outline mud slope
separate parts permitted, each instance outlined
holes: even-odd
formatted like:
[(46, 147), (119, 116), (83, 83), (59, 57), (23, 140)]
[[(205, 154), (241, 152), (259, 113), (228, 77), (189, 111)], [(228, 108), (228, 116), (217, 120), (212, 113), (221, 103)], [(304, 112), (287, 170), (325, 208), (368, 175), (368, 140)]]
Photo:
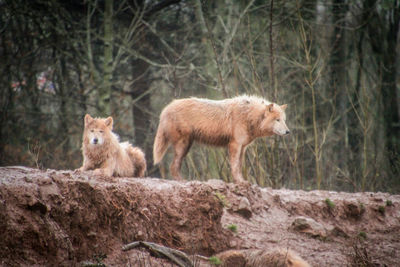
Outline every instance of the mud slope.
[(140, 179), (95, 177), (88, 173), (75, 173), (71, 171), (40, 170), (21, 167), (2, 167), (0, 173), (0, 266), (30, 266), (34, 265), (57, 266), (81, 266), (85, 261), (101, 262), (109, 266), (171, 266), (167, 261), (154, 258), (142, 250), (121, 251), (122, 245), (139, 240), (154, 242), (193, 254), (209, 256), (228, 249), (256, 249), (291, 248), (314, 266), (347, 266), (356, 258), (352, 256), (356, 251), (362, 251), (370, 261), (380, 265), (395, 266), (400, 262), (400, 196), (380, 193), (359, 193), (355, 194), (319, 191), (306, 192), (302, 191), (276, 190), (254, 186), (227, 184), (218, 180), (211, 180), (205, 183), (197, 182), (180, 182), (149, 178)]

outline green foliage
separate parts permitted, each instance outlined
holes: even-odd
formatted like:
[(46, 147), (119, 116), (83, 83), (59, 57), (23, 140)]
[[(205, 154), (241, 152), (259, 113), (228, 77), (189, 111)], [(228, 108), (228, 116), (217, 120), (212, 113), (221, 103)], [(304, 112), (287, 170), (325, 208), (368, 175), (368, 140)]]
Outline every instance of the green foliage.
[(105, 266), (105, 263), (104, 265), (103, 260), (107, 258), (107, 255), (103, 253), (97, 253), (99, 254), (95, 254), (93, 257), (94, 261), (95, 260), (99, 267), (101, 266)]
[(83, 267), (105, 267), (107, 266), (103, 263), (96, 262), (96, 263), (91, 262), (87, 261), (88, 262), (82, 262), (81, 265)]
[(335, 207), (335, 203), (331, 200), (328, 198), (327, 199), (326, 197), (325, 202), (330, 210), (333, 210)]
[(227, 200), (225, 195), (220, 193), (221, 192), (215, 192), (214, 194), (216, 197), (220, 202), (223, 206), (224, 207), (229, 207), (229, 202)]
[(222, 264), (221, 260), (217, 257), (215, 256), (213, 256), (209, 258), (209, 262), (213, 265), (220, 265)]
[(237, 233), (238, 228), (236, 224), (231, 224), (227, 225), (227, 228), (232, 231), (232, 232)]
[(364, 239), (368, 238), (367, 237), (367, 236), (366, 232), (362, 231), (361, 230), (358, 234), (358, 237)]
[(393, 202), (390, 200), (386, 200), (386, 206), (393, 206)]
[(383, 216), (385, 213), (385, 206), (381, 206), (383, 205), (379, 206), (378, 208), (379, 214), (380, 212)]
[(82, 267), (106, 267), (106, 266), (103, 262), (103, 260), (107, 258), (107, 255), (103, 254), (104, 253), (101, 253), (93, 255), (93, 260), (96, 262), (86, 261), (85, 261), (81, 263)]

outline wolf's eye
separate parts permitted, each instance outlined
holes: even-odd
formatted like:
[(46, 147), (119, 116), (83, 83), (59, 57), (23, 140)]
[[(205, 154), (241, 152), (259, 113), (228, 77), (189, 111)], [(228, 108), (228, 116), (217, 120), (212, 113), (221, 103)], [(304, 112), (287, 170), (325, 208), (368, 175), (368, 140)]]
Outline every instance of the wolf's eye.
[(101, 130), (98, 132), (102, 133), (105, 131)]
[(275, 120), (278, 122), (280, 122), (280, 119)]
[(92, 134), (94, 131), (95, 130), (91, 130)]

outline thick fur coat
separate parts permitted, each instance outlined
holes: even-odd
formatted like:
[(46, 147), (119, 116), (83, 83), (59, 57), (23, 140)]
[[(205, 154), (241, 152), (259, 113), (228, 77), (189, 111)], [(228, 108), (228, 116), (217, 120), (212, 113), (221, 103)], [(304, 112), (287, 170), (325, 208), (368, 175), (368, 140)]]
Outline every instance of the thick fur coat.
[(241, 170), (242, 161), (246, 146), (252, 142), (257, 137), (288, 134), (289, 130), (285, 122), (286, 118), (285, 111), (287, 105), (280, 106), (258, 97), (245, 95), (219, 101), (199, 98), (191, 98), (175, 100), (165, 107), (161, 113), (160, 120), (154, 143), (153, 151), (154, 163), (156, 164), (161, 161), (169, 145), (172, 145), (174, 150), (174, 158), (170, 167), (170, 171), (173, 177), (178, 180), (183, 179), (179, 173), (182, 161), (186, 155), (194, 141), (204, 144), (228, 147), (230, 163), (233, 177), (236, 183), (243, 181)]
[(83, 154), (83, 165), (79, 170), (84, 171), (93, 170), (96, 175), (127, 177), (143, 177), (146, 171), (146, 163), (145, 156), (142, 150), (133, 146), (127, 142), (120, 143), (117, 135), (112, 132), (113, 122), (112, 116), (105, 119), (101, 118), (93, 118), (87, 113), (84, 120), (84, 128), (82, 148)]
[(220, 253), (216, 255), (222, 262), (222, 267), (228, 267), (232, 266), (241, 267), (263, 267), (267, 266), (282, 267), (311, 267), (311, 265), (309, 264), (292, 250), (284, 249), (281, 248), (269, 251), (256, 249), (240, 250), (230, 250)]

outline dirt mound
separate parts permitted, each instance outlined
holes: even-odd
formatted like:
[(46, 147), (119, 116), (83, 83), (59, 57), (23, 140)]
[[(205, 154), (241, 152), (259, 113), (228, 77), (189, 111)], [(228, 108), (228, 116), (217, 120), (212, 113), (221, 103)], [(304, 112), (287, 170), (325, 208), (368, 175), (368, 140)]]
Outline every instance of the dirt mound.
[[(229, 249), (243, 250), (254, 249), (269, 251), (277, 248), (290, 249), (296, 252), (313, 266), (344, 266), (353, 264), (362, 257), (379, 266), (395, 266), (400, 260), (400, 196), (381, 193), (359, 193), (353, 194), (322, 191), (310, 191), (274, 190), (247, 184), (227, 184), (216, 179), (205, 182), (180, 182), (150, 178), (139, 179), (94, 177), (89, 173), (76, 173), (72, 171), (39, 170), (22, 167), (0, 167), (0, 265), (7, 266), (43, 265), (48, 266), (80, 266), (86, 262), (102, 262), (109, 266), (169, 266), (168, 260), (155, 258), (146, 252), (136, 249), (125, 252), (121, 250), (123, 245), (135, 241), (148, 241), (184, 251), (189, 254), (199, 254), (207, 257)], [(207, 261), (195, 260), (197, 266), (208, 266)]]
[(210, 186), (198, 182), (182, 183), (157, 179), (116, 179), (106, 180), (100, 177), (93, 177), (68, 171), (40, 170), (16, 167), (17, 168), (0, 168), (0, 231), (2, 235), (0, 242), (0, 263), (16, 266), (38, 264), (70, 266), (82, 261), (106, 255), (114, 260), (113, 264), (122, 264), (124, 259), (113, 254), (122, 254), (121, 245), (138, 240), (151, 241), (191, 253), (195, 251), (204, 255), (211, 255), (227, 248), (231, 234), (228, 230), (222, 228), (221, 221), (223, 207), (214, 195)]
[[(292, 249), (314, 266), (349, 266), (359, 257), (358, 253), (365, 253), (370, 263), (380, 266), (396, 266), (400, 260), (400, 195), (391, 195), (384, 193), (350, 193), (322, 191), (313, 191), (309, 192), (288, 190), (284, 189), (276, 190), (251, 186), (246, 190), (237, 190), (238, 185), (226, 184), (216, 181), (217, 187), (222, 195), (226, 195), (227, 208), (222, 218), (223, 225), (237, 225), (237, 232), (231, 242), (237, 243), (237, 247), (241, 249), (262, 249), (269, 251), (278, 248)], [(250, 204), (246, 209), (251, 217), (233, 212), (239, 208), (237, 202), (245, 202), (242, 198), (247, 198)]]

